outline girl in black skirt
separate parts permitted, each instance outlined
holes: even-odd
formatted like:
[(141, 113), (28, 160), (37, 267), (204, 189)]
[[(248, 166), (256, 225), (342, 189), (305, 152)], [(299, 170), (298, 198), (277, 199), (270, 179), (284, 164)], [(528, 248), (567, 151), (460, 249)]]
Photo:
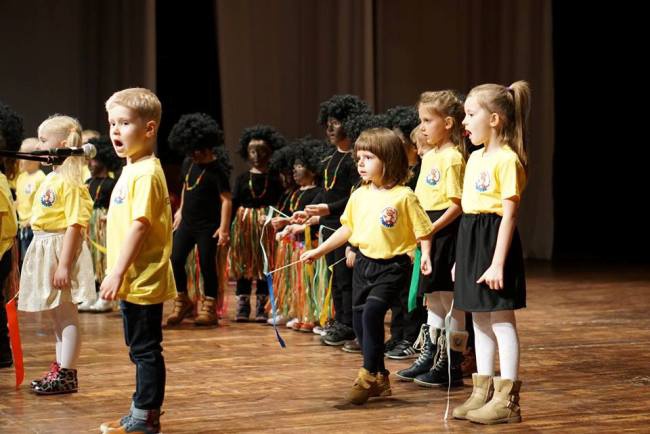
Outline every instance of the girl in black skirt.
[[(519, 346), (514, 310), (526, 307), (526, 287), (521, 242), (516, 227), (517, 212), (522, 192), (526, 183), (527, 156), (524, 138), (529, 108), (530, 89), (527, 82), (518, 81), (507, 87), (495, 84), (485, 84), (472, 89), (465, 102), (465, 118), (463, 123), (472, 143), (485, 146), (471, 154), (466, 168), (462, 198), (463, 215), (461, 219), (457, 244), (455, 275), (455, 308), (473, 312), (478, 373), (473, 375), (474, 390), (470, 398), (452, 412), (455, 418), (488, 424), (520, 421), (519, 392), (522, 383), (518, 380)], [(501, 377), (494, 377), (494, 357), (498, 344)]]
[(348, 242), (358, 248), (353, 270), (353, 285), (352, 302), (354, 330), (363, 352), (363, 365), (348, 397), (352, 404), (364, 404), (369, 397), (391, 395), (389, 374), (384, 365), (384, 318), (387, 311), (406, 289), (410, 278), (411, 261), (408, 255), (414, 251), (418, 239), (422, 245), (421, 270), (425, 275), (431, 273), (431, 264), (429, 256), (432, 226), (428, 217), (411, 189), (403, 185), (408, 177), (408, 162), (405, 150), (396, 134), (386, 128), (373, 128), (363, 132), (355, 143), (355, 151), (359, 173), (364, 184), (353, 192), (341, 217), (341, 227), (326, 241), (317, 248), (304, 253), (300, 259), (310, 262)]
[[(454, 285), (451, 279), (451, 270), (455, 261), (456, 238), (461, 212), (461, 194), (465, 164), (462, 120), (464, 115), (462, 101), (454, 91), (445, 91), (425, 92), (420, 96), (418, 106), (420, 129), (426, 140), (423, 151), (421, 172), (414, 192), (434, 225), (434, 234), (430, 256), (432, 260), (432, 273), (428, 276), (421, 276), (419, 292), (425, 296), (428, 312), (427, 326), (422, 327), (424, 346), (420, 355), (413, 365), (397, 374), (398, 378), (428, 387), (447, 385), (463, 385), (461, 365), (469, 334), (465, 331), (465, 313), (453, 308), (449, 330), (445, 330), (445, 317), (451, 309)], [(449, 358), (446, 343), (450, 343)]]

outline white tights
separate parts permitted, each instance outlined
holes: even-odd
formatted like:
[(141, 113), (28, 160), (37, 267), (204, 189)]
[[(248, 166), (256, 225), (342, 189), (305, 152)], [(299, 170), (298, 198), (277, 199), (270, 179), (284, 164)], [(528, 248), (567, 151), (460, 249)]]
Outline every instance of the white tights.
[[(445, 329), (445, 317), (449, 311), (450, 311), (453, 299), (453, 292), (449, 291), (439, 291), (428, 294), (425, 294), (428, 312), (427, 324), (433, 328)], [(451, 320), (450, 325), (451, 331), (465, 331), (465, 313), (456, 309), (452, 309)]]
[(498, 343), (501, 377), (516, 382), (518, 376), (519, 360), (519, 341), (516, 326), (515, 314), (513, 310), (490, 312), (476, 312), (472, 313), (474, 323), (477, 369), (479, 375), (494, 375), (495, 350)]
[(46, 312), (52, 323), (54, 332), (56, 339), (56, 358), (61, 367), (67, 369), (74, 369), (78, 360), (80, 351), (81, 339), (79, 328), (78, 310), (74, 304), (69, 302), (64, 302), (55, 308)]

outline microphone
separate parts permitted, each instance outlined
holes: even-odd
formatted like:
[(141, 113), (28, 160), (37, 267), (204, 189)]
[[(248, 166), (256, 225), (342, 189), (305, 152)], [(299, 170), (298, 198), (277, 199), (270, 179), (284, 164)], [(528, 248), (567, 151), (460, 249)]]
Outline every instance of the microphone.
[(87, 158), (87, 159), (91, 159), (95, 157), (97, 153), (97, 150), (95, 146), (89, 143), (85, 143), (82, 147), (78, 148), (52, 148), (45, 150), (38, 150), (30, 152), (30, 154), (35, 155), (44, 155), (61, 157), (78, 156), (83, 156)]

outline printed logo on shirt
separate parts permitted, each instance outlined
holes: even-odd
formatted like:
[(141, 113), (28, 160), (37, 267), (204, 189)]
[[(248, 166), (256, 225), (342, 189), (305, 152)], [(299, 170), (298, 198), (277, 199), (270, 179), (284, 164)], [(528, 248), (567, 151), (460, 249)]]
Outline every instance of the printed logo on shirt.
[(127, 189), (122, 185), (120, 185), (115, 187), (113, 194), (113, 203), (117, 205), (123, 204), (126, 198), (127, 194)]
[(33, 183), (29, 183), (25, 185), (24, 192), (26, 195), (30, 195), (34, 190), (34, 185)]
[(40, 198), (40, 201), (43, 206), (48, 207), (52, 207), (56, 200), (56, 195), (54, 191), (50, 188), (47, 188)]
[(491, 182), (489, 173), (486, 171), (482, 171), (478, 176), (478, 177), (475, 182), (475, 186), (476, 190), (480, 192), (484, 192), (487, 191), (490, 186)]
[(439, 183), (441, 175), (439, 170), (435, 167), (431, 169), (430, 173), (426, 176), (425, 180), (427, 184), (431, 186), (435, 186)]
[(398, 212), (396, 208), (392, 207), (385, 207), (382, 211), (380, 218), (381, 224), (385, 227), (390, 228), (394, 227), (397, 221), (398, 217)]

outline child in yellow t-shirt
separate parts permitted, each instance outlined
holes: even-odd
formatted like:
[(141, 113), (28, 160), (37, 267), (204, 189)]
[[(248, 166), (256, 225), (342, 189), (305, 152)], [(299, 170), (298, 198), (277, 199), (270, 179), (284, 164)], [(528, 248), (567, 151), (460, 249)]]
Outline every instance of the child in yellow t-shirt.
[[(474, 390), (468, 401), (453, 410), (453, 417), (483, 424), (521, 422), (519, 392), (522, 384), (518, 377), (519, 361), (519, 342), (514, 310), (526, 307), (526, 287), (522, 246), (516, 227), (517, 211), (526, 181), (527, 158), (525, 144), (525, 130), (529, 108), (530, 89), (527, 82), (519, 81), (509, 86), (486, 84), (475, 87), (470, 92), (464, 105), (466, 115), (463, 123), (472, 143), (483, 148), (472, 153), (466, 167), (462, 196), (463, 215), (461, 219), (458, 235), (455, 272), (454, 307), (472, 313), (475, 335), (477, 373), (472, 376)], [(493, 377), (496, 347), (499, 351), (500, 377)]]
[[(92, 202), (81, 178), (81, 168), (84, 164), (84, 157), (69, 157), (59, 166), (55, 166), (53, 171), (45, 177), (35, 195), (33, 203), (30, 223), (35, 237), (26, 252), (21, 272), (18, 310), (36, 312), (45, 311), (52, 320), (56, 337), (56, 361), (51, 366), (50, 372), (46, 377), (32, 382), (33, 391), (44, 395), (77, 392), (77, 374), (76, 365), (79, 355), (81, 338), (76, 304), (95, 299), (94, 281), (90, 254), (83, 240), (83, 233), (90, 217)], [(79, 147), (81, 143), (81, 128), (78, 121), (68, 116), (55, 115), (44, 121), (38, 128), (39, 148), (44, 149), (67, 147)]]
[[(21, 263), (24, 258), (27, 249), (33, 238), (33, 233), (30, 222), (33, 202), (35, 194), (45, 177), (44, 173), (40, 168), (40, 163), (36, 161), (20, 160), (20, 173), (16, 181), (16, 206), (18, 214), (20, 249), (20, 253)], [(38, 149), (39, 142), (37, 138), (27, 138), (22, 143), (20, 150), (22, 152), (30, 152)]]
[(391, 395), (389, 374), (384, 365), (384, 317), (389, 308), (406, 288), (410, 277), (411, 263), (409, 255), (414, 251), (418, 240), (422, 243), (421, 271), (424, 275), (431, 273), (431, 262), (428, 254), (431, 240), (432, 224), (412, 190), (402, 184), (408, 179), (408, 158), (400, 139), (394, 132), (385, 128), (375, 128), (363, 132), (356, 141), (355, 152), (358, 163), (358, 171), (365, 184), (352, 193), (341, 218), (341, 227), (326, 241), (317, 248), (304, 253), (300, 259), (310, 262), (348, 242), (358, 248), (353, 270), (353, 287), (352, 302), (354, 331), (363, 352), (363, 365), (348, 397), (350, 403), (363, 404), (370, 397)]
[[(11, 251), (15, 238), (17, 223), (15, 207), (9, 183), (5, 174), (0, 170), (0, 282), (4, 282), (11, 270), (12, 258)], [(13, 109), (0, 101), (0, 149), (14, 151), (20, 146), (23, 132), (22, 119)], [(0, 369), (12, 367), (13, 361), (8, 332), (4, 288), (0, 287)], [(0, 168), (5, 169), (5, 159), (0, 156)]]
[(136, 367), (136, 387), (129, 415), (117, 421), (103, 423), (100, 428), (104, 432), (160, 432), (160, 411), (164, 396), (166, 371), (162, 350), (162, 323), (163, 303), (177, 295), (170, 258), (172, 249), (172, 215), (166, 181), (160, 162), (154, 155), (154, 147), (161, 115), (161, 105), (156, 95), (148, 89), (130, 88), (115, 93), (106, 101), (111, 141), (118, 156), (126, 159), (126, 164), (112, 192), (107, 219), (107, 274), (100, 288), (100, 296), (107, 300), (119, 299), (124, 322), (124, 333), (130, 356)]

